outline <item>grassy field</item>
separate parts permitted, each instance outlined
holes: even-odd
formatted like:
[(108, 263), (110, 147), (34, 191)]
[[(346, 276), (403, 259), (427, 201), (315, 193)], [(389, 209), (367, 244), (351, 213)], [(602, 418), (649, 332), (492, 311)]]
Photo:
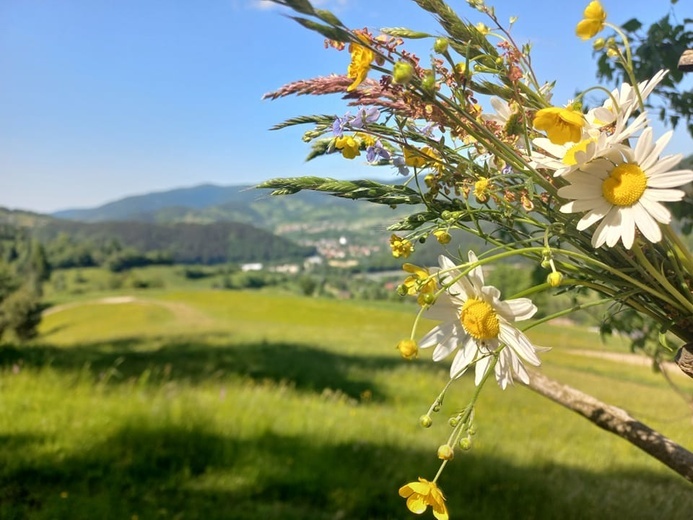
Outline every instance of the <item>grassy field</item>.
[[(422, 476), (431, 479), (438, 467), (436, 449), (448, 436), (447, 417), (466, 403), (474, 386), (467, 377), (454, 387), (430, 429), (419, 428), (417, 420), (447, 380), (447, 367), (430, 362), (425, 352), (416, 362), (403, 361), (393, 347), (407, 333), (414, 316), (410, 306), (316, 299), (266, 292), (239, 292), (186, 288), (178, 290), (123, 291), (79, 296), (47, 311), (38, 340), (27, 346), (0, 346), (0, 519), (396, 519), (413, 517), (397, 494), (398, 486)], [(503, 392), (493, 386), (485, 390), (479, 403), (473, 448), (448, 465), (440, 483), (447, 496), (451, 518), (504, 519), (691, 518), (693, 486), (625, 442), (518, 385)], [(563, 326), (543, 326), (530, 333), (539, 344), (555, 347), (543, 356), (545, 373), (625, 409), (682, 444), (693, 448), (691, 408), (647, 367), (587, 356), (576, 349), (625, 351), (617, 342), (603, 346), (595, 333)], [(693, 393), (690, 380), (671, 374), (687, 393)]]

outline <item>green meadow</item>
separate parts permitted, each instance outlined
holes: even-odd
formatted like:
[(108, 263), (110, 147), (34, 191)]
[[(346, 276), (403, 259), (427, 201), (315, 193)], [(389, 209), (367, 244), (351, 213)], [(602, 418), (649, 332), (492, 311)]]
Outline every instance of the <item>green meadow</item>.
[[(38, 339), (27, 345), (4, 344), (0, 350), (0, 519), (399, 519), (412, 518), (396, 490), (419, 476), (432, 479), (439, 466), (435, 451), (449, 436), (448, 417), (468, 402), (474, 383), (466, 377), (453, 387), (430, 429), (422, 429), (417, 422), (448, 379), (447, 365), (433, 364), (425, 351), (413, 362), (401, 360), (394, 344), (407, 335), (416, 311), (411, 305), (301, 297), (276, 291), (222, 291), (192, 285), (175, 289), (107, 290), (54, 299), (59, 304), (46, 311)], [(472, 450), (457, 454), (440, 479), (452, 519), (689, 519), (693, 510), (693, 486), (634, 447), (518, 384), (504, 391), (492, 385), (484, 390), (478, 406)], [(619, 341), (602, 344), (597, 334), (576, 327), (544, 325), (530, 331), (537, 343), (554, 348), (543, 355), (543, 372), (622, 408), (685, 446), (693, 447), (692, 409), (648, 366), (592, 356), (604, 351), (628, 353)], [(684, 392), (693, 394), (693, 382), (672, 370), (671, 377)]]

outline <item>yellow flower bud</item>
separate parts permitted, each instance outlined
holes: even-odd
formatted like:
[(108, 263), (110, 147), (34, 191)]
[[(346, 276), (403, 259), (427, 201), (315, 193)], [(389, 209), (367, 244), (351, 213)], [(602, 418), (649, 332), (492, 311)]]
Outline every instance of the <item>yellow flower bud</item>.
[(429, 292), (422, 292), (417, 299), (417, 302), (422, 306), (428, 305), (428, 306), (432, 305), (435, 301), (435, 295)]
[(472, 443), (471, 438), (467, 437), (465, 437), (459, 441), (459, 445), (462, 450), (467, 451), (471, 449)]
[(451, 236), (447, 231), (443, 230), (437, 230), (433, 232), (433, 234), (439, 243), (443, 245), (450, 243), (452, 237)]
[(607, 41), (603, 38), (597, 38), (593, 43), (593, 49), (594, 51), (598, 51), (602, 50), (605, 46)]
[(419, 418), (419, 422), (421, 426), (425, 428), (429, 428), (432, 424), (432, 420), (430, 416), (426, 414), (427, 415), (423, 415)]
[(418, 347), (417, 343), (413, 340), (409, 339), (405, 339), (400, 341), (397, 345), (397, 349), (400, 353), (403, 358), (408, 360), (412, 360), (416, 358), (418, 354)]
[(562, 273), (555, 271), (550, 273), (547, 277), (547, 281), (551, 287), (557, 287), (561, 285), (563, 278), (563, 277)]
[(435, 77), (433, 73), (429, 73), (421, 80), (421, 86), (423, 90), (429, 93), (433, 93), (436, 89), (436, 82)]
[(439, 459), (448, 461), (454, 459), (454, 451), (449, 445), (445, 444), (438, 447), (437, 454)]
[(449, 44), (447, 39), (442, 37), (435, 40), (433, 48), (436, 53), (443, 54), (448, 51), (448, 46)]
[(489, 27), (484, 24), (485, 23), (480, 22), (478, 23), (477, 23), (475, 27), (479, 32), (482, 36), (486, 36), (490, 31)]
[(414, 68), (410, 62), (404, 61), (399, 61), (394, 65), (392, 75), (393, 79), (393, 83), (401, 85), (405, 85), (410, 82), (414, 75)]

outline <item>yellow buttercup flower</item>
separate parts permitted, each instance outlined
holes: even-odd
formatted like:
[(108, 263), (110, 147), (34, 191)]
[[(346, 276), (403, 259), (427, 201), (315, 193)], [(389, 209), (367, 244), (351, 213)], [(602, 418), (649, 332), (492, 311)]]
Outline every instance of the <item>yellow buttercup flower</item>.
[(600, 2), (595, 0), (588, 4), (583, 13), (584, 19), (577, 24), (576, 31), (577, 36), (584, 40), (587, 40), (593, 37), (601, 31), (604, 27), (604, 23), (607, 16)]
[(403, 152), (405, 163), (408, 166), (420, 168), (426, 165), (426, 160), (419, 149), (406, 147), (403, 150)]
[(361, 132), (357, 132), (356, 135), (363, 143), (366, 147), (374, 146), (376, 142), (376, 138), (372, 135)]
[(448, 520), (449, 518), (444, 496), (442, 492), (435, 482), (430, 482), (425, 479), (419, 477), (417, 482), (412, 482), (407, 484), (399, 489), (399, 496), (407, 499), (406, 503), (407, 507), (412, 513), (421, 514), (431, 505), (434, 517), (438, 520)]
[(348, 67), (347, 76), (354, 80), (347, 89), (347, 91), (352, 91), (358, 87), (365, 79), (370, 69), (371, 64), (375, 56), (372, 50), (364, 46), (353, 43), (349, 47), (349, 51), (351, 54), (351, 61)]
[(405, 238), (398, 237), (397, 235), (393, 234), (390, 239), (390, 246), (392, 251), (392, 255), (396, 258), (402, 257), (406, 258), (410, 256), (414, 249), (411, 241)]
[(582, 113), (571, 108), (551, 107), (537, 111), (532, 125), (538, 130), (546, 131), (548, 137), (551, 142), (555, 144), (561, 145), (567, 142), (580, 142), (582, 134), (582, 129), (585, 123)]
[(487, 201), (489, 197), (489, 190), (490, 182), (488, 178), (481, 178), (474, 183), (474, 195), (477, 200), (482, 203)]
[(404, 280), (403, 285), (407, 290), (407, 294), (412, 295), (418, 294), (417, 302), (422, 306), (428, 304), (431, 300), (438, 287), (435, 279), (431, 277), (429, 271), (425, 268), (414, 265), (409, 263), (405, 263), (402, 268), (411, 275)]
[(343, 135), (335, 139), (335, 147), (340, 150), (343, 156), (348, 159), (352, 159), (360, 155), (359, 147), (359, 143), (351, 136)]

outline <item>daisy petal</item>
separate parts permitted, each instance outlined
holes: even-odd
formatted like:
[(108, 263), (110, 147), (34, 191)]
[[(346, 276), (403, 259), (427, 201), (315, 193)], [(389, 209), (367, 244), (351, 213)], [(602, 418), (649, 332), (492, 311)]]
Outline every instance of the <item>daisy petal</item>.
[(536, 349), (525, 335), (517, 329), (507, 324), (501, 322), (500, 327), (499, 339), (508, 347), (510, 348), (526, 361), (536, 366), (538, 366), (542, 363), (536, 354)]
[(463, 347), (457, 353), (450, 368), (450, 377), (453, 378), (460, 377), (468, 368), (478, 355), (478, 349), (472, 337), (470, 337)]
[(672, 188), (684, 185), (692, 181), (693, 181), (693, 170), (673, 170), (675, 171), (670, 171), (653, 176), (648, 179), (648, 187), (655, 188)]
[(529, 298), (518, 298), (499, 302), (496, 306), (498, 312), (503, 315), (504, 318), (511, 322), (514, 321), (522, 321), (530, 318), (537, 312), (537, 308)]
[(650, 200), (645, 198), (641, 198), (638, 204), (639, 204), (656, 220), (662, 223), (667, 224), (671, 222), (671, 213), (661, 204), (659, 202)]
[(654, 218), (639, 204), (633, 207), (636, 213), (635, 218), (635, 222), (638, 228), (642, 233), (650, 242), (655, 243), (660, 241), (662, 237), (660, 227)]
[(480, 384), (489, 368), (490, 363), (492, 358), (489, 356), (480, 358), (476, 363), (475, 374), (475, 385), (477, 386)]

